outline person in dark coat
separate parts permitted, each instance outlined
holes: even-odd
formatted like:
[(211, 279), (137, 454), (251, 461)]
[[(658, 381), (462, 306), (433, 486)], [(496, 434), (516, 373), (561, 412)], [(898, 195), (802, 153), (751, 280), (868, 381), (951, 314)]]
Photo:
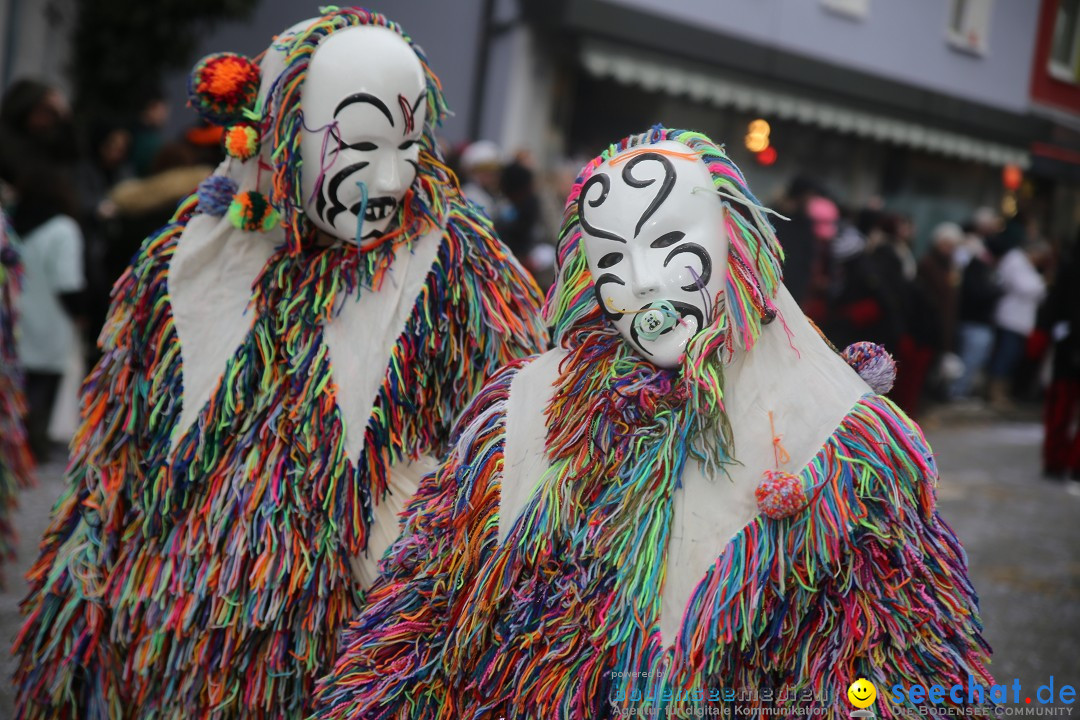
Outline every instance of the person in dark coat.
[(1044, 420), (1043, 471), (1045, 476), (1052, 479), (1063, 479), (1067, 474), (1074, 480), (1080, 480), (1080, 429), (1077, 425), (1080, 414), (1080, 260), (1075, 251), (1072, 259), (1063, 267), (1048, 301), (1049, 329), (1053, 345), (1053, 365), (1052, 382), (1047, 393)]
[(870, 341), (888, 348), (897, 346), (899, 335), (897, 310), (892, 304), (866, 248), (866, 239), (854, 225), (844, 224), (831, 248), (835, 271), (833, 291), (826, 323), (823, 330), (832, 343), (841, 349), (855, 342)]

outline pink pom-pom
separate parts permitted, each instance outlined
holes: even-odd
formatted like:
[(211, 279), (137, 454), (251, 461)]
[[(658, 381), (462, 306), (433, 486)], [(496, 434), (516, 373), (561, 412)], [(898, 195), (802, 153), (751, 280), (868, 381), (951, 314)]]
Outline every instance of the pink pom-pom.
[(850, 345), (841, 353), (844, 359), (877, 394), (886, 394), (891, 390), (895, 382), (897, 370), (895, 360), (882, 346), (875, 343), (863, 341)]
[(790, 473), (782, 471), (771, 470), (763, 473), (763, 477), (755, 491), (755, 496), (759, 510), (769, 518), (779, 520), (799, 513), (805, 508), (808, 502), (799, 477)]

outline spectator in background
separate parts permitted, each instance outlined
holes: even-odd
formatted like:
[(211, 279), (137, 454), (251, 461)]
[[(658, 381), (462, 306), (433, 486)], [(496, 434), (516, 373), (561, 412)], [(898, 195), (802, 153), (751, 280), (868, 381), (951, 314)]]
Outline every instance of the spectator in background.
[[(193, 163), (198, 164), (206, 164), (216, 167), (225, 159), (223, 144), (224, 140), (224, 127), (212, 125), (207, 121), (201, 119), (198, 124), (194, 125), (186, 130), (183, 137), (183, 142), (193, 154)], [(156, 164), (151, 166), (151, 174), (159, 169)]]
[(965, 240), (957, 250), (955, 261), (962, 273), (969, 261), (976, 255), (981, 255), (988, 251), (990, 242), (1001, 232), (1002, 223), (1000, 214), (988, 207), (980, 207), (973, 213), (969, 228), (965, 226)]
[(541, 175), (538, 185), (538, 197), (540, 204), (542, 231), (538, 241), (530, 252), (529, 268), (542, 291), (546, 292), (555, 280), (556, 251), (555, 240), (562, 223), (565, 202), (570, 193), (580, 169), (588, 160), (578, 158), (562, 158), (553, 161), (550, 169)]
[(961, 360), (955, 353), (960, 274), (955, 261), (956, 252), (964, 240), (963, 230), (957, 223), (944, 222), (937, 225), (932, 232), (931, 244), (920, 260), (917, 271), (917, 292), (921, 293), (921, 305), (929, 312), (934, 314), (934, 322), (930, 332), (936, 332), (936, 338), (928, 332), (925, 342), (934, 352), (932, 367), (936, 368), (929, 378), (931, 395), (940, 400), (948, 400), (950, 386), (963, 372)]
[(85, 302), (87, 340), (93, 345), (108, 309), (112, 280), (106, 268), (106, 258), (109, 242), (109, 226), (116, 214), (116, 206), (107, 196), (113, 186), (127, 175), (129, 168), (128, 163), (131, 146), (131, 133), (118, 123), (100, 123), (91, 129), (87, 154), (77, 169), (77, 178), (80, 212), (78, 217), (84, 240), (87, 287)]
[(957, 251), (957, 263), (961, 268), (958, 308), (958, 348), (964, 370), (951, 386), (950, 395), (953, 399), (970, 399), (977, 379), (984, 371), (994, 346), (994, 313), (1002, 291), (995, 269), (996, 260), (986, 247), (983, 237), (976, 229), (978, 224), (974, 223), (972, 232), (967, 234), (963, 244)]
[(910, 312), (911, 285), (915, 279), (917, 268), (913, 258), (907, 263), (910, 252), (904, 239), (903, 220), (899, 215), (884, 212), (877, 216), (868, 234), (868, 250), (870, 268), (879, 282), (881, 295), (896, 316), (894, 345), (883, 343), (888, 351), (899, 361), (902, 339), (907, 335)]
[(955, 263), (955, 254), (964, 241), (964, 235), (962, 229), (957, 223), (943, 222), (935, 227), (932, 234), (931, 245), (919, 263), (917, 271), (917, 278), (925, 293), (931, 298), (939, 316), (939, 338), (935, 344), (944, 352), (953, 352), (956, 328), (958, 292), (960, 281), (960, 275)]
[(106, 259), (106, 269), (111, 287), (127, 267), (145, 238), (168, 222), (180, 200), (194, 192), (200, 182), (213, 172), (213, 165), (200, 163), (199, 152), (187, 142), (173, 142), (162, 146), (146, 178), (131, 178), (116, 185), (109, 194), (108, 201), (115, 207), (116, 219)]
[(505, 201), (500, 204), (495, 222), (495, 226), (500, 238), (521, 262), (527, 266), (529, 253), (538, 240), (541, 229), (540, 202), (535, 189), (533, 171), (523, 163), (515, 160), (504, 167), (501, 172), (500, 187)]
[(1039, 304), (1046, 294), (1046, 284), (1038, 268), (1050, 259), (1050, 247), (1043, 242), (1034, 242), (1008, 251), (1002, 258), (998, 267), (998, 273), (1003, 293), (995, 309), (994, 319), (997, 333), (996, 344), (990, 363), (990, 376), (989, 395), (991, 403), (1000, 408), (1009, 407), (1009, 390), (1012, 374), (1024, 351), (1027, 338), (1034, 329)]
[(0, 179), (12, 185), (19, 183), (19, 175), (42, 164), (72, 167), (78, 155), (68, 102), (60, 91), (44, 83), (35, 80), (23, 79), (11, 84), (0, 102)]
[(500, 150), (496, 144), (490, 141), (482, 140), (471, 143), (462, 153), (460, 162), (464, 183), (462, 187), (465, 196), (481, 207), (490, 219), (497, 218), (502, 167)]
[(48, 459), (48, 427), (62, 377), (75, 353), (80, 352), (77, 325), (81, 320), (81, 292), (85, 286), (83, 267), (83, 237), (74, 216), (78, 210), (74, 194), (66, 177), (54, 169), (43, 166), (22, 174), (17, 185), (18, 203), (12, 215), (12, 226), (22, 239), (21, 256), (24, 266), (24, 279), (20, 302), (17, 341), (19, 360), (25, 372), (28, 413), (26, 425), (32, 450), (39, 461)]
[(882, 290), (890, 305), (896, 309), (899, 333), (897, 346), (893, 348), (886, 347), (896, 359), (898, 368), (897, 378), (891, 395), (898, 405), (914, 418), (918, 416), (927, 379), (935, 358), (941, 350), (941, 333), (940, 320), (933, 300), (917, 281), (918, 264), (912, 251), (914, 227), (909, 217), (895, 213), (886, 213), (881, 220), (881, 243), (871, 254), (873, 266), (881, 281)]
[(870, 341), (889, 347), (896, 347), (898, 336), (896, 311), (890, 304), (866, 251), (867, 241), (858, 228), (849, 223), (844, 223), (831, 247), (834, 266), (834, 278), (832, 300), (823, 329), (830, 340), (841, 349), (855, 342)]
[(131, 157), (134, 172), (137, 177), (145, 177), (151, 173), (153, 163), (164, 142), (164, 129), (169, 117), (169, 106), (160, 90), (154, 89), (144, 94), (144, 99), (132, 130)]
[(825, 323), (833, 272), (831, 245), (837, 235), (839, 226), (839, 210), (837, 205), (830, 199), (822, 195), (808, 197), (806, 204), (806, 212), (811, 224), (812, 252), (809, 281), (802, 307), (805, 314), (818, 324)]
[(1047, 392), (1044, 421), (1043, 474), (1050, 479), (1063, 479), (1068, 474), (1072, 480), (1080, 480), (1080, 391), (1080, 246), (1074, 246), (1072, 258), (1058, 275), (1048, 302), (1050, 334), (1053, 345), (1053, 365), (1051, 385)]
[(815, 239), (813, 221), (806, 210), (809, 199), (822, 196), (822, 191), (813, 179), (803, 176), (796, 176), (789, 185), (786, 193), (779, 204), (781, 210), (790, 220), (781, 227), (779, 236), (784, 248), (784, 273), (785, 283), (793, 297), (800, 305), (805, 313), (811, 292), (813, 269), (817, 261), (818, 244)]

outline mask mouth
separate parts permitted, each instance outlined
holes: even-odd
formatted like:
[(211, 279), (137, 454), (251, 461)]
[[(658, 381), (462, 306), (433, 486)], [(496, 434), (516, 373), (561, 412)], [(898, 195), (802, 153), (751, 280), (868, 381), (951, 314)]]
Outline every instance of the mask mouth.
[(633, 326), (637, 336), (643, 340), (652, 341), (656, 339), (673, 328), (681, 317), (671, 303), (665, 299), (654, 302), (638, 311), (633, 322)]
[(373, 198), (368, 198), (366, 208), (363, 207), (363, 203), (359, 202), (353, 205), (350, 209), (352, 213), (358, 215), (363, 209), (363, 218), (365, 222), (375, 222), (384, 220), (392, 217), (398, 206), (398, 200), (392, 197), (386, 196), (385, 197)]
[[(647, 343), (652, 342), (673, 331), (677, 325), (686, 323), (688, 318), (692, 318), (696, 321), (698, 331), (704, 326), (704, 315), (697, 306), (674, 300), (659, 300), (644, 306), (638, 311), (630, 327), (631, 340), (641, 351), (650, 356), (654, 354), (647, 348)], [(660, 321), (660, 327), (656, 328), (656, 321)], [(650, 311), (658, 311), (654, 314)]]

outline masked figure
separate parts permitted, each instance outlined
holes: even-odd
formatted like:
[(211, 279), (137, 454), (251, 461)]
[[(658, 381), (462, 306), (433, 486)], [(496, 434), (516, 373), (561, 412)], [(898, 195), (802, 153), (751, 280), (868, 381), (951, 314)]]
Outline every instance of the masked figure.
[(117, 287), (102, 341), (103, 359), (86, 381), (80, 429), (72, 447), (68, 492), (59, 502), (31, 578), (25, 625), (17, 637), (19, 718), (302, 718), (316, 678), (332, 663), (338, 631), (357, 608), (382, 552), (396, 535), (396, 516), (447, 442), (451, 424), (468, 400), (502, 364), (546, 347), (536, 287), (493, 234), (487, 219), (465, 200), (436, 153), (434, 131), (446, 112), (438, 81), (401, 28), (380, 15), (351, 7), (297, 25), (278, 36), (258, 64), (234, 55), (213, 55), (198, 65), (191, 79), (191, 101), (204, 115), (224, 124), (228, 160), (179, 208), (172, 223), (147, 240)]
[[(780, 281), (780, 246), (739, 171), (719, 147), (698, 133), (657, 128), (619, 143), (585, 167), (567, 203), (559, 248), (559, 277), (545, 307), (558, 347), (527, 361), (512, 362), (485, 387), (462, 416), (449, 459), (420, 485), (361, 614), (349, 624), (334, 671), (318, 685), (317, 718), (601, 718), (623, 716), (687, 717), (744, 708), (817, 707), (828, 717), (848, 717), (847, 687), (860, 676), (884, 689), (897, 682), (948, 685), (987, 678), (976, 603), (959, 543), (934, 510), (935, 461), (918, 427), (866, 384), (809, 324)], [(862, 347), (868, 368), (882, 360)]]
[(9, 514), (15, 506), (18, 489), (27, 486), (32, 482), (33, 467), (24, 420), (27, 410), (15, 341), (16, 301), (21, 273), (19, 254), (5, 216), (0, 210), (0, 561), (13, 560), (15, 535)]

